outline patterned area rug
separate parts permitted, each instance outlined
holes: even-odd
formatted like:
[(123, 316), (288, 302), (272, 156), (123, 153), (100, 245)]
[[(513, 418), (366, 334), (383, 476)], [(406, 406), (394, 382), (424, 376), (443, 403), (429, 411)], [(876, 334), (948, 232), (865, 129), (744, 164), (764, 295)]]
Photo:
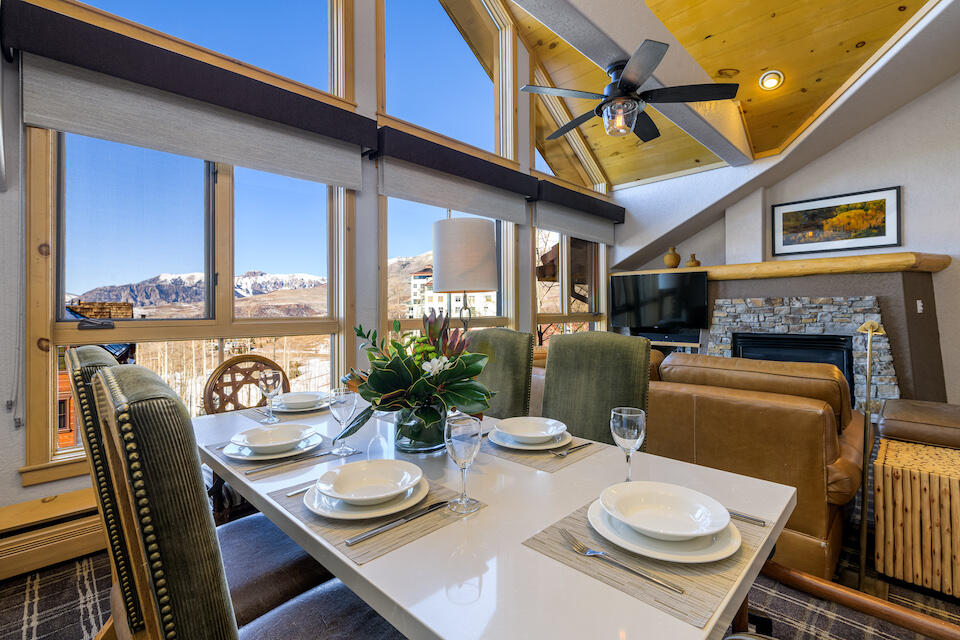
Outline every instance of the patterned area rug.
[[(60, 564), (41, 571), (0, 582), (0, 640), (91, 640), (109, 615), (110, 567), (106, 553), (98, 553), (81, 559)], [(773, 619), (773, 636), (779, 640), (923, 640), (923, 636), (909, 632), (877, 619), (832, 603), (816, 599), (760, 575), (750, 593), (751, 609)], [(960, 625), (960, 601), (943, 599), (898, 585), (891, 585), (889, 600)], [(857, 556), (854, 548), (845, 549), (843, 563)]]
[(0, 640), (92, 640), (110, 613), (109, 593), (112, 580), (108, 556), (103, 552), (50, 567), (41, 571), (0, 582)]

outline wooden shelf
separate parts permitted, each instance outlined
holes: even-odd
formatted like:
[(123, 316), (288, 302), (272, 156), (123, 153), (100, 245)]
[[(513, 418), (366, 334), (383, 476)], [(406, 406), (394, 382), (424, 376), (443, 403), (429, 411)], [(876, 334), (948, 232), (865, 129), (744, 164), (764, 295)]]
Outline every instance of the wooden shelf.
[(699, 348), (701, 343), (676, 342), (667, 341), (651, 341), (651, 346), (658, 347), (656, 346), (665, 347), (690, 347)]
[(908, 252), (888, 253), (825, 258), (771, 261), (756, 263), (721, 265), (690, 268), (663, 269), (617, 272), (610, 272), (611, 276), (684, 272), (706, 272), (709, 280), (736, 280), (793, 277), (822, 274), (900, 272), (904, 271), (938, 272), (950, 265), (951, 259), (949, 255)]

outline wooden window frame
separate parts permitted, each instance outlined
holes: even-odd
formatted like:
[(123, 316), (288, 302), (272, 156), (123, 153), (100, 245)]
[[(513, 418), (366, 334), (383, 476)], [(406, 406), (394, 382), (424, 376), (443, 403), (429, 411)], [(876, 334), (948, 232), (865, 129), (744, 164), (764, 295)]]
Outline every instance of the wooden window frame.
[(511, 15), (503, 0), (477, 0), (485, 8), (493, 24), (498, 29), (498, 41), (495, 53), (493, 80), (494, 85), (495, 153), (477, 147), (389, 114), (386, 107), (385, 0), (376, 0), (377, 102), (377, 116), (378, 126), (387, 126), (509, 168), (519, 170), (520, 165), (517, 160), (518, 136), (516, 92), (519, 87), (516, 83), (516, 27)]
[(594, 323), (597, 331), (607, 330), (607, 312), (609, 283), (608, 256), (609, 247), (602, 243), (595, 243), (596, 249), (594, 258), (595, 280), (595, 307), (597, 311), (584, 313), (570, 311), (570, 235), (559, 233), (560, 241), (560, 272), (559, 287), (561, 294), (561, 313), (540, 313), (538, 307), (536, 266), (538, 261), (537, 238), (537, 228), (532, 226), (530, 247), (532, 268), (531, 272), (531, 331), (536, 335), (538, 326), (545, 324), (557, 324)]
[(353, 26), (353, 0), (328, 0), (330, 35), (329, 41), (330, 81), (330, 90), (326, 91), (225, 55), (97, 8), (72, 0), (24, 0), (35, 5), (113, 32), (118, 33), (233, 72), (350, 111), (357, 111), (354, 97)]
[(344, 188), (328, 186), (328, 316), (321, 318), (260, 319), (235, 317), (232, 285), (234, 272), (233, 166), (216, 163), (212, 189), (213, 232), (206, 241), (213, 258), (214, 285), (212, 291), (213, 317), (200, 319), (136, 320), (117, 322), (115, 328), (92, 331), (77, 329), (77, 322), (57, 320), (58, 202), (58, 176), (59, 132), (26, 126), (25, 143), (26, 158), (25, 201), (26, 229), (26, 400), (25, 407), (26, 445), (25, 465), (19, 469), (23, 486), (89, 473), (82, 445), (58, 451), (52, 426), (56, 423), (57, 345), (72, 345), (197, 339), (310, 335), (331, 335), (331, 381), (341, 378), (354, 364), (354, 353), (344, 338), (344, 328), (354, 326), (355, 308), (351, 293), (354, 280), (354, 245), (355, 193)]
[[(472, 328), (488, 327), (506, 327), (517, 330), (517, 303), (518, 299), (517, 282), (517, 241), (516, 224), (506, 221), (500, 221), (501, 269), (501, 289), (499, 293), (503, 315), (474, 317), (469, 321)], [(388, 261), (389, 227), (388, 196), (379, 195), (378, 200), (378, 261), (379, 265), (378, 306), (378, 328), (381, 334), (385, 335), (393, 329), (394, 320), (398, 320), (402, 331), (419, 330), (422, 326), (422, 318), (390, 318), (388, 311)], [(455, 328), (459, 323), (455, 320), (450, 325)]]

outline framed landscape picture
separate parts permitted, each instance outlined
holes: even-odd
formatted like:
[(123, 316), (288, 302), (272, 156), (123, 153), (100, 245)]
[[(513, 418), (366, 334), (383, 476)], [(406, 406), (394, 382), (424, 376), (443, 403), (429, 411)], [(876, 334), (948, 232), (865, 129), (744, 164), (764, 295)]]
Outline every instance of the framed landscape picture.
[(897, 246), (901, 245), (900, 186), (882, 189), (772, 205), (773, 255), (778, 255)]

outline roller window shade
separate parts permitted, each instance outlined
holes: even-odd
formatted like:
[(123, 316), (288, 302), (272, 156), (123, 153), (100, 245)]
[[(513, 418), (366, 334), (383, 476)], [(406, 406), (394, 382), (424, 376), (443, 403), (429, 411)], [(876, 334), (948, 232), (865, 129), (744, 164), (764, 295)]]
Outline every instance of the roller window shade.
[(520, 224), (527, 224), (527, 201), (522, 195), (420, 166), (390, 157), (379, 157), (379, 194), (398, 198)]
[(195, 100), (24, 52), (22, 59), (23, 115), (25, 124), (79, 134), (152, 149), (306, 179), (356, 190), (361, 187), (361, 150), (359, 145), (337, 140)]
[(609, 245), (614, 245), (614, 222), (564, 206), (544, 201), (536, 201), (534, 211), (534, 226), (540, 229), (562, 233), (581, 239)]

